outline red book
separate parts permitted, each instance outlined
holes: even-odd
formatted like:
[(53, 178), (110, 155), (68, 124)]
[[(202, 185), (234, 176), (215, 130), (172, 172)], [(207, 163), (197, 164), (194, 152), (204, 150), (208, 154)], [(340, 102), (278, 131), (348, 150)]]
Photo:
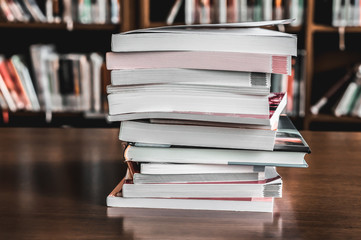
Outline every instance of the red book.
[(2, 77), (10, 94), (14, 101), (18, 109), (23, 109), (25, 108), (25, 104), (23, 101), (18, 89), (13, 80), (9, 72), (6, 61), (3, 57), (0, 56), (0, 74)]
[(19, 75), (11, 61), (7, 60), (6, 59), (7, 68), (11, 78), (14, 84), (16, 90), (21, 101), (23, 102), (25, 109), (30, 110), (32, 109), (31, 103), (24, 86)]

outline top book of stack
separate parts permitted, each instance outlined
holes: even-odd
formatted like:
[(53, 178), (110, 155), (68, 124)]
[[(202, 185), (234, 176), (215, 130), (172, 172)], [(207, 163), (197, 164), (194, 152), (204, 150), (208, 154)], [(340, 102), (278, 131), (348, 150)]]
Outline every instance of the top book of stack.
[(119, 34), (112, 34), (111, 47), (112, 52), (129, 52), (152, 51), (201, 51), (224, 52), (239, 52), (257, 54), (279, 55), (284, 56), (297, 56), (297, 38), (295, 35), (281, 32), (264, 29), (259, 27), (270, 25), (286, 24), (292, 21), (283, 20), (278, 21), (267, 21), (256, 23), (214, 24), (207, 24), (187, 26), (187, 25), (152, 28), (136, 30)]

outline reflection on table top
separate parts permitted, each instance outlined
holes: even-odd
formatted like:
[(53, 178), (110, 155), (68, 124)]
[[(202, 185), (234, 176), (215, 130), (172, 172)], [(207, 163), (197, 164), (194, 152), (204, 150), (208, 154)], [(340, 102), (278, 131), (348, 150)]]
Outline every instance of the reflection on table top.
[(204, 211), (106, 208), (105, 198), (119, 181), (124, 173), (125, 165), (122, 161), (122, 152), (117, 129), (34, 129), (10, 128), (0, 130), (0, 239), (227, 239), (358, 239), (361, 234), (361, 164), (361, 133), (331, 132), (301, 132), (313, 151), (306, 158), (309, 165), (308, 169), (282, 168), (277, 169), (283, 179), (283, 197), (275, 200), (275, 213), (261, 213)]

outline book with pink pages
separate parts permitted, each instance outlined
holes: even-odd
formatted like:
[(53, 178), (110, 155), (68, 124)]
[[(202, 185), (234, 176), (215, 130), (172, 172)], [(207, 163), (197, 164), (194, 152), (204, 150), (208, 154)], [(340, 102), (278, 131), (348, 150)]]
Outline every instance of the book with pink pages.
[(106, 55), (106, 65), (108, 70), (129, 69), (141, 69), (164, 68), (181, 68), (194, 69), (217, 70), (237, 71), (256, 72), (283, 74), (291, 74), (291, 55), (278, 55), (251, 53), (235, 52), (196, 51), (182, 51), (150, 52), (108, 52)]

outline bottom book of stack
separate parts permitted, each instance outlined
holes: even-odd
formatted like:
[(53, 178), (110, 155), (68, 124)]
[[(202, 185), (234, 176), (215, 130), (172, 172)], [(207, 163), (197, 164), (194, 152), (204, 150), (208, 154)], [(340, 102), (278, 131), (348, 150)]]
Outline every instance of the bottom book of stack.
[[(242, 211), (265, 212), (273, 212), (273, 198), (282, 196), (282, 180), (273, 167), (264, 167), (236, 166), (226, 165), (216, 170), (220, 166), (214, 165), (206, 165), (194, 164), (198, 172), (192, 171), (192, 174), (173, 174), (171, 171), (166, 174), (156, 174), (144, 173), (135, 171), (132, 175), (132, 169), (136, 169), (136, 164), (130, 163), (132, 166), (128, 168), (127, 176), (114, 190), (107, 198), (107, 205), (115, 207), (152, 208), (183, 209), (207, 210)], [(173, 165), (183, 165), (181, 164), (170, 164)], [(142, 164), (140, 166), (142, 170)]]

